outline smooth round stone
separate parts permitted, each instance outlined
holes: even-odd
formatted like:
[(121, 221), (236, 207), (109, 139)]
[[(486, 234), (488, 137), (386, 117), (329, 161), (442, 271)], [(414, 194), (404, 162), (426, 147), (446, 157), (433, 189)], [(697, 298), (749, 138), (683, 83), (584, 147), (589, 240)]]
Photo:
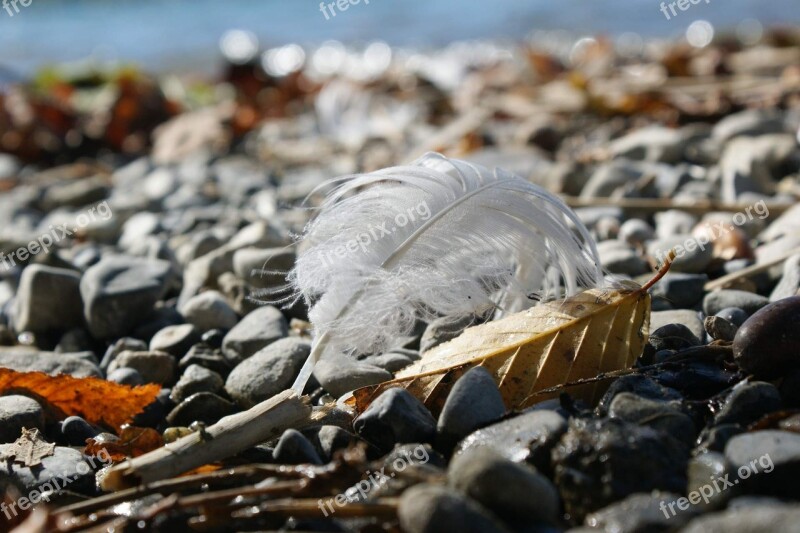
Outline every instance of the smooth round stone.
[(719, 290), (706, 295), (703, 301), (703, 310), (706, 315), (714, 315), (724, 309), (732, 307), (739, 308), (751, 315), (769, 303), (769, 299), (754, 293), (740, 290)]
[(726, 459), (736, 473), (745, 492), (757, 494), (797, 498), (797, 480), (800, 475), (800, 434), (776, 430), (766, 430), (746, 433), (732, 437), (726, 446), (724, 452)]
[(655, 350), (682, 350), (701, 345), (700, 341), (688, 327), (682, 324), (675, 323), (663, 326), (657, 329), (650, 334), (649, 342)]
[(403, 531), (410, 533), (436, 533), (444, 531), (456, 531), (462, 533), (502, 533), (508, 531), (489, 513), (481, 506), (453, 489), (427, 484), (419, 484), (405, 491), (400, 499), (397, 514)]
[(0, 443), (10, 443), (15, 441), (21, 434), (23, 428), (32, 429), (36, 428), (43, 431), (45, 426), (45, 419), (43, 409), (39, 403), (32, 399), (25, 396), (17, 395), (0, 396)]
[(795, 296), (767, 305), (751, 316), (741, 327), (735, 337), (733, 344), (734, 357), (737, 364), (743, 371), (763, 379), (777, 378), (786, 373), (788, 369), (800, 366), (800, 296)]
[(438, 421), (437, 429), (441, 438), (448, 447), (454, 445), (459, 440), (479, 428), (501, 417), (505, 412), (505, 406), (501, 395), (491, 374), (484, 367), (476, 367), (469, 370), (457, 381), (446, 400)]
[(179, 324), (165, 327), (156, 333), (151, 340), (149, 346), (150, 351), (159, 351), (168, 353), (179, 358), (186, 354), (191, 347), (196, 343), (200, 341), (200, 335), (197, 329), (191, 324)]
[(644, 398), (628, 392), (622, 392), (616, 396), (609, 406), (608, 413), (609, 418), (616, 418), (636, 424), (650, 427), (664, 434), (669, 435), (691, 446), (697, 433), (692, 419), (668, 403)]
[(728, 321), (737, 327), (737, 329), (746, 321), (749, 316), (745, 311), (739, 308), (733, 307), (729, 307), (718, 311), (715, 315)]
[(78, 416), (70, 416), (61, 422), (61, 431), (68, 444), (72, 446), (86, 446), (86, 440), (97, 436), (101, 432), (91, 425), (85, 420)]
[(782, 403), (778, 389), (770, 383), (762, 382), (748, 382), (744, 381), (736, 385), (727, 397), (714, 420), (715, 424), (727, 424), (734, 423), (745, 427), (772, 412), (780, 410)]
[(142, 385), (145, 383), (144, 379), (138, 371), (129, 367), (121, 367), (114, 370), (107, 375), (106, 380), (112, 382), (132, 386), (137, 386)]
[(389, 452), (396, 443), (433, 442), (436, 430), (436, 421), (423, 403), (406, 390), (401, 388), (391, 388), (380, 395), (353, 423), (356, 434), (374, 445), (384, 452)]
[(704, 274), (689, 274), (676, 272), (668, 274), (658, 283), (653, 287), (652, 292), (653, 297), (660, 297), (676, 307), (683, 309), (688, 309), (692, 308), (702, 299), (704, 291), (704, 285), (708, 280), (708, 276)]
[(645, 242), (655, 237), (655, 230), (648, 224), (644, 220), (634, 218), (626, 221), (619, 227), (618, 239), (635, 246), (644, 244)]
[[(663, 511), (665, 503), (674, 502), (681, 497), (675, 493), (655, 491), (649, 493), (638, 493), (627, 497), (587, 516), (584, 523), (587, 527), (585, 531), (581, 528), (580, 533), (600, 532), (633, 533), (652, 531), (672, 531), (684, 524), (698, 513), (690, 508), (685, 511), (679, 511), (673, 516), (668, 510), (666, 515)], [(569, 533), (578, 533), (578, 529), (571, 529)]]
[(555, 523), (559, 510), (559, 498), (557, 490), (551, 481), (530, 466), (515, 463), (486, 447), (480, 447), (453, 458), (448, 469), (448, 480), (450, 485), (505, 519), (521, 520), (527, 522), (540, 522)]
[(287, 429), (280, 438), (273, 452), (273, 457), (276, 462), (283, 464), (309, 464), (320, 465), (324, 463), (319, 456), (312, 443), (301, 433), (295, 429)]

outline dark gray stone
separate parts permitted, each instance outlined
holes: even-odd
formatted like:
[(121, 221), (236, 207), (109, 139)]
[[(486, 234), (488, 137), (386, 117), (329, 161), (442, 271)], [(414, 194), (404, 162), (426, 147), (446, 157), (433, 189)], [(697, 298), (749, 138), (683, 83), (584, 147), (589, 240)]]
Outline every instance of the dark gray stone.
[(10, 348), (0, 347), (0, 367), (7, 368), (20, 372), (32, 372), (37, 371), (52, 375), (65, 374), (75, 377), (101, 377), (101, 373), (97, 365), (78, 354), (68, 354), (49, 352), (42, 352), (27, 348)]
[(665, 515), (663, 502), (670, 503), (676, 501), (680, 496), (674, 493), (656, 491), (648, 494), (640, 493), (634, 494), (627, 497), (587, 516), (584, 523), (591, 528), (586, 531), (600, 531), (620, 533), (638, 533), (675, 531), (697, 514), (691, 510), (677, 512), (674, 516), (667, 510)]
[(740, 487), (744, 492), (797, 499), (798, 495), (797, 480), (800, 473), (800, 434), (784, 431), (766, 430), (746, 433), (734, 436), (727, 443), (724, 454), (732, 470), (736, 472)]
[(172, 276), (171, 266), (168, 262), (159, 260), (149, 260), (131, 257), (115, 256), (104, 258), (85, 272), (80, 284), (80, 290), (84, 305), (84, 316), (93, 336), (100, 339), (115, 338), (122, 336), (131, 331), (142, 321), (164, 295)]
[(746, 291), (726, 289), (712, 292), (706, 295), (703, 301), (703, 310), (706, 315), (714, 315), (726, 308), (739, 308), (751, 315), (769, 303), (768, 298)]
[(452, 447), (459, 440), (476, 430), (500, 418), (505, 412), (505, 406), (501, 395), (492, 375), (484, 367), (474, 367), (468, 371), (455, 383), (446, 400), (439, 417), (437, 428), (440, 437), (447, 447)]
[(745, 372), (762, 379), (773, 379), (786, 374), (788, 370), (800, 367), (800, 330), (797, 326), (800, 322), (800, 296), (795, 296), (772, 303), (754, 313), (738, 330), (733, 343), (734, 358), (738, 366)]
[(168, 326), (158, 331), (151, 339), (149, 345), (149, 350), (167, 353), (177, 358), (183, 357), (193, 345), (200, 341), (200, 332), (191, 324), (181, 324)]
[(663, 350), (672, 350), (679, 351), (702, 344), (698, 337), (686, 326), (682, 324), (669, 324), (661, 327), (651, 332), (649, 342), (656, 351)]
[(200, 422), (210, 426), (224, 417), (238, 412), (237, 407), (232, 403), (210, 392), (199, 392), (189, 397), (174, 408), (167, 416), (167, 422), (172, 426), (180, 426), (187, 427), (195, 422)]
[[(45, 492), (60, 492), (67, 490), (74, 492), (91, 490), (94, 485), (94, 477), (91, 466), (85, 459), (81, 452), (72, 448), (56, 446), (53, 455), (42, 458), (39, 466), (27, 467), (20, 463), (9, 461), (0, 461), (0, 473), (13, 477), (27, 493), (35, 490), (40, 493)], [(4, 455), (10, 451), (11, 444), (1, 444), (0, 449), (0, 456)], [(65, 486), (65, 479), (71, 480), (70, 484)], [(97, 466), (102, 466), (98, 461)]]
[(738, 329), (738, 327), (731, 322), (719, 316), (715, 315), (707, 317), (704, 322), (704, 326), (708, 335), (713, 339), (728, 342), (732, 342)]
[(714, 424), (728, 424), (732, 423), (747, 426), (760, 419), (764, 416), (781, 408), (782, 402), (778, 389), (772, 384), (764, 382), (743, 382), (734, 387), (714, 419)]
[(746, 321), (749, 316), (750, 315), (740, 308), (730, 307), (729, 308), (725, 308), (717, 312), (715, 315), (724, 319), (728, 321), (738, 328)]
[(283, 432), (273, 452), (273, 458), (277, 463), (284, 464), (309, 464), (320, 465), (324, 463), (319, 456), (312, 443), (301, 433), (294, 429), (288, 429)]
[(86, 446), (87, 439), (93, 438), (100, 434), (100, 430), (94, 427), (81, 417), (77, 416), (70, 416), (62, 421), (60, 425), (62, 434), (70, 446)]
[(655, 311), (651, 312), (650, 330), (654, 331), (668, 324), (682, 324), (688, 328), (697, 339), (704, 338), (704, 328), (703, 323), (698, 316), (697, 312), (689, 310), (668, 310), (666, 311)]
[(353, 424), (356, 434), (386, 453), (397, 443), (430, 442), (435, 437), (436, 427), (436, 421), (424, 405), (407, 391), (400, 388), (392, 388), (379, 395), (366, 410), (356, 418)]
[(83, 325), (82, 306), (80, 288), (80, 275), (71, 270), (34, 264), (24, 269), (20, 278), (16, 296), (14, 314), (14, 327), (18, 332), (27, 331), (35, 332), (64, 331)]
[(189, 299), (181, 306), (180, 311), (188, 323), (194, 325), (199, 331), (203, 332), (215, 329), (230, 330), (238, 323), (239, 317), (220, 292), (211, 290), (201, 293)]
[(177, 362), (173, 356), (165, 352), (147, 351), (140, 352), (124, 351), (117, 356), (109, 366), (108, 372), (112, 373), (117, 369), (126, 367), (135, 369), (147, 383), (154, 383), (165, 385), (173, 382), (175, 378), (177, 367)]
[(690, 417), (666, 402), (653, 400), (641, 397), (629, 392), (622, 392), (616, 396), (609, 406), (608, 414), (609, 418), (616, 418), (629, 422), (650, 427), (666, 435), (670, 435), (690, 447), (694, 441), (697, 433), (693, 422)]
[(535, 522), (556, 523), (559, 510), (559, 498), (557, 490), (550, 480), (528, 465), (515, 463), (486, 447), (480, 447), (455, 457), (451, 462), (448, 469), (448, 481), (451, 486), (479, 503), (506, 521)]
[(106, 378), (108, 381), (131, 386), (136, 386), (145, 384), (145, 380), (137, 370), (127, 367), (115, 368), (112, 372), (109, 372)]
[(700, 302), (704, 293), (704, 285), (708, 280), (708, 276), (704, 274), (695, 274), (677, 273), (669, 273), (652, 288), (651, 293), (654, 298), (663, 298), (676, 307), (682, 309), (690, 309)]
[(217, 394), (224, 389), (225, 382), (219, 374), (202, 366), (196, 365), (189, 365), (183, 372), (178, 381), (171, 390), (170, 399), (177, 404), (186, 399), (193, 394), (200, 392), (209, 392)]
[(444, 531), (457, 531), (461, 533), (509, 533), (508, 529), (503, 526), (486, 510), (476, 503), (454, 490), (435, 485), (419, 484), (405, 491), (400, 499), (398, 510), (398, 516), (402, 530), (408, 533), (440, 533)]

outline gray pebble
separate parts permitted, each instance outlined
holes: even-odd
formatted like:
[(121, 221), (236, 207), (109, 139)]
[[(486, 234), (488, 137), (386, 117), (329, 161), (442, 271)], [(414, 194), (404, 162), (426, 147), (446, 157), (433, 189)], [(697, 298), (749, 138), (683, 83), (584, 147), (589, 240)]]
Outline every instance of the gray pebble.
[(509, 533), (508, 529), (503, 526), (486, 510), (477, 503), (463, 496), (457, 491), (436, 485), (420, 484), (405, 491), (399, 501), (398, 516), (402, 530), (408, 533), (439, 533), (445, 531), (456, 531), (460, 533)]
[(205, 291), (189, 299), (181, 306), (180, 311), (188, 323), (194, 325), (199, 331), (203, 332), (215, 329), (230, 330), (238, 323), (239, 317), (219, 291)]
[(629, 422), (650, 427), (664, 434), (675, 438), (689, 446), (693, 443), (697, 433), (695, 426), (691, 418), (673, 406), (665, 402), (644, 398), (628, 392), (622, 392), (616, 396), (609, 406), (608, 413), (609, 418), (617, 418)]
[[(42, 458), (39, 466), (27, 467), (20, 463), (9, 461), (0, 461), (0, 474), (9, 475), (19, 482), (26, 494), (35, 490), (39, 492), (61, 492), (65, 489), (64, 480), (68, 479), (72, 481), (66, 488), (71, 492), (92, 490), (94, 486), (94, 476), (90, 465), (84, 458), (82, 452), (68, 447), (56, 446), (53, 455)], [(0, 456), (4, 455), (10, 451), (11, 444), (1, 444), (0, 449)], [(97, 462), (96, 466), (101, 466), (101, 462)]]
[(23, 427), (30, 430), (37, 429), (43, 432), (45, 427), (44, 412), (40, 404), (36, 401), (26, 396), (16, 395), (0, 396), (0, 443), (11, 443), (21, 436)]
[(315, 366), (313, 376), (325, 390), (335, 397), (339, 397), (346, 393), (359, 388), (384, 382), (392, 379), (392, 374), (382, 368), (343, 356), (331, 355), (322, 358)]
[(680, 309), (691, 309), (702, 300), (704, 292), (704, 285), (708, 280), (708, 276), (704, 274), (695, 274), (677, 273), (669, 273), (660, 280), (653, 288), (651, 293), (654, 298), (663, 298), (671, 304)]
[(750, 315), (740, 308), (731, 307), (725, 308), (714, 314), (728, 321), (732, 324), (738, 328), (746, 321), (749, 316)]
[(225, 382), (219, 374), (213, 371), (198, 365), (194, 364), (187, 367), (183, 372), (178, 381), (171, 390), (170, 399), (174, 402), (178, 404), (193, 394), (200, 392), (204, 392), (219, 393), (224, 387)]
[(270, 344), (288, 335), (288, 324), (282, 313), (277, 308), (270, 306), (264, 306), (256, 309), (248, 314), (226, 334), (223, 343), (223, 352), (230, 361), (238, 363), (246, 359)]
[(208, 392), (199, 392), (189, 397), (179, 404), (167, 415), (166, 420), (170, 426), (180, 426), (187, 427), (196, 422), (200, 422), (210, 426), (224, 417), (238, 412), (237, 407), (233, 403), (226, 400), (215, 394)]
[(520, 521), (526, 523), (535, 522), (556, 523), (559, 510), (559, 498), (557, 490), (551, 481), (530, 466), (515, 463), (486, 447), (479, 447), (453, 458), (448, 468), (448, 483), (454, 488), (478, 502), (504, 520)]
[(287, 338), (273, 342), (236, 366), (229, 375), (225, 384), (225, 388), (229, 395), (242, 407), (248, 408), (289, 388), (299, 373), (310, 352), (310, 344), (306, 341), (296, 338)]
[[(783, 497), (797, 497), (797, 478), (800, 473), (800, 434), (775, 430), (765, 430), (746, 433), (734, 436), (727, 443), (724, 454), (733, 471), (737, 472), (741, 487), (744, 492)], [(746, 475), (739, 475), (743, 470)]]
[(174, 380), (177, 368), (177, 363), (174, 357), (167, 353), (161, 352), (145, 351), (141, 352), (125, 351), (117, 356), (109, 366), (108, 372), (113, 373), (116, 369), (126, 367), (135, 369), (147, 383), (155, 383), (163, 385), (169, 384)]
[(586, 526), (591, 527), (586, 531), (602, 531), (620, 533), (643, 533), (651, 531), (671, 531), (682, 526), (698, 513), (691, 510), (685, 512), (679, 511), (673, 517), (668, 510), (666, 516), (663, 505), (676, 501), (680, 496), (674, 493), (655, 491), (647, 494), (641, 493), (633, 494), (587, 516), (584, 522)]
[(439, 417), (437, 428), (440, 437), (448, 447), (453, 446), (456, 442), (477, 429), (501, 417), (505, 412), (505, 406), (496, 383), (491, 374), (484, 367), (474, 367), (458, 379), (448, 395)]
[(703, 301), (703, 310), (706, 315), (714, 315), (723, 309), (735, 307), (741, 309), (750, 315), (754, 313), (769, 303), (769, 299), (760, 295), (745, 291), (728, 289), (715, 291), (706, 295)]
[(127, 367), (114, 368), (115, 369), (107, 374), (106, 379), (111, 382), (132, 386), (137, 386), (145, 384), (145, 380), (139, 372), (133, 368)]
[(193, 345), (200, 341), (200, 332), (191, 324), (182, 324), (176, 325), (168, 326), (158, 331), (151, 339), (149, 345), (149, 351), (155, 351), (164, 352), (178, 358), (183, 357)]
[(320, 465), (324, 463), (319, 456), (312, 443), (301, 433), (294, 429), (287, 429), (283, 433), (273, 451), (273, 458), (277, 463), (284, 464), (307, 464)]
[(739, 327), (729, 321), (719, 316), (715, 315), (713, 316), (706, 317), (704, 324), (705, 330), (712, 339), (729, 342), (732, 342)]
[(17, 331), (47, 332), (52, 331), (65, 331), (72, 328), (79, 327), (83, 324), (81, 295), (79, 287), (80, 283), (80, 274), (70, 270), (33, 264), (24, 269), (20, 278), (16, 296), (14, 312), (14, 326)]

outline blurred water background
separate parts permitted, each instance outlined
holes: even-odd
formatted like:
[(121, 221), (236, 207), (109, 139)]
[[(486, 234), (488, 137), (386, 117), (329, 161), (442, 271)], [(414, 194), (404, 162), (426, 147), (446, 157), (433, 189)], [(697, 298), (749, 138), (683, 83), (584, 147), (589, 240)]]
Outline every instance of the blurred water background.
[(439, 46), (457, 40), (482, 39), (520, 39), (537, 30), (566, 30), (575, 36), (605, 34), (612, 36), (633, 33), (646, 37), (672, 37), (682, 35), (694, 20), (705, 19), (718, 28), (732, 29), (757, 19), (765, 25), (800, 23), (800, 2), (793, 0), (703, 0), (669, 20), (661, 13), (658, 0), (372, 0), (355, 5), (326, 19), (317, 0), (35, 0), (13, 16), (0, 9), (0, 65), (6, 74), (28, 75), (47, 64), (93, 59), (102, 61), (117, 60), (131, 62), (154, 71), (174, 70), (214, 72), (221, 37), (230, 29), (250, 30), (264, 48), (293, 42), (311, 46), (330, 40), (352, 43), (382, 41), (394, 46), (420, 47)]

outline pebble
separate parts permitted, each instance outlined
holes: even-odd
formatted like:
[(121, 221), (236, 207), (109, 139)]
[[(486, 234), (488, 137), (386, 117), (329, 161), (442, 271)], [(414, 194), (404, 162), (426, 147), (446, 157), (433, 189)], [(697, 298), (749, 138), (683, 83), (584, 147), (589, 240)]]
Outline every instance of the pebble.
[(686, 136), (678, 130), (659, 126), (651, 126), (636, 130), (610, 143), (611, 155), (616, 158), (624, 158), (632, 160), (640, 160), (675, 163), (681, 161), (687, 142)]
[(201, 332), (217, 329), (222, 330), (230, 330), (238, 323), (239, 317), (219, 291), (209, 290), (192, 297), (183, 304), (179, 310), (188, 323), (192, 325)]
[(113, 373), (116, 369), (127, 367), (138, 371), (146, 383), (154, 383), (165, 385), (174, 381), (177, 368), (177, 363), (174, 357), (167, 353), (154, 351), (124, 351), (117, 356), (109, 366), (108, 372)]
[(707, 427), (703, 430), (698, 438), (698, 443), (694, 451), (695, 455), (703, 454), (709, 452), (722, 452), (730, 438), (745, 431), (742, 427), (737, 424), (721, 424), (711, 427)]
[(675, 272), (677, 273), (669, 273), (660, 280), (653, 288), (651, 293), (654, 298), (663, 298), (671, 304), (681, 309), (690, 309), (695, 307), (702, 299), (705, 284), (708, 280), (708, 276), (704, 274), (689, 274)]
[(706, 317), (704, 324), (705, 330), (712, 339), (728, 342), (732, 342), (738, 330), (738, 327), (729, 321), (717, 315)]
[(567, 420), (560, 414), (551, 410), (532, 410), (475, 431), (459, 442), (454, 452), (454, 456), (466, 453), (475, 448), (487, 447), (514, 462), (527, 462), (533, 465), (539, 470), (548, 474), (551, 470), (551, 452), (558, 441), (567, 429)]
[(332, 461), (336, 451), (345, 449), (352, 444), (357, 441), (357, 437), (353, 434), (337, 426), (331, 425), (323, 425), (319, 430), (317, 436), (318, 446), (322, 457), (327, 461)]
[(299, 373), (309, 354), (311, 347), (308, 342), (297, 338), (286, 338), (273, 342), (242, 362), (234, 368), (228, 376), (225, 385), (225, 390), (241, 407), (248, 408), (289, 388)]
[(636, 247), (644, 245), (647, 241), (652, 240), (655, 236), (655, 229), (646, 222), (637, 218), (634, 218), (624, 221), (620, 226), (617, 238), (622, 241)]
[(607, 240), (598, 244), (598, 251), (601, 263), (604, 269), (613, 274), (624, 274), (632, 277), (640, 275), (651, 270), (647, 262), (637, 254), (635, 250), (623, 242), (618, 240)]
[(436, 432), (436, 421), (426, 407), (416, 398), (403, 388), (393, 388), (386, 391), (376, 398), (365, 411), (356, 418), (353, 424), (356, 434), (385, 453), (398, 443), (431, 442)]
[[(0, 475), (11, 476), (18, 483), (25, 494), (35, 491), (54, 491), (60, 493), (65, 489), (65, 480), (70, 480), (67, 490), (73, 493), (88, 493), (94, 489), (94, 477), (90, 464), (85, 460), (82, 452), (72, 448), (60, 446), (56, 446), (52, 455), (42, 458), (39, 465), (31, 467), (12, 461), (0, 461)], [(10, 452), (11, 444), (0, 444), (0, 457)]]
[(714, 424), (727, 424), (734, 423), (744, 426), (748, 426), (768, 414), (781, 409), (782, 403), (778, 389), (770, 383), (762, 382), (745, 382), (738, 383), (726, 398), (721, 408), (714, 418)]
[(62, 331), (83, 326), (81, 293), (79, 287), (81, 278), (79, 274), (71, 270), (34, 264), (24, 269), (20, 278), (16, 294), (14, 313), (14, 326), (17, 331), (45, 332), (54, 331)]
[(219, 374), (213, 371), (196, 364), (191, 364), (183, 372), (177, 383), (171, 388), (170, 399), (177, 404), (194, 394), (200, 392), (209, 392), (217, 394), (224, 389), (225, 382)]
[(385, 370), (391, 373), (397, 372), (413, 363), (414, 360), (407, 355), (408, 354), (391, 352), (385, 354), (370, 356), (362, 361), (368, 364)]
[(669, 239), (677, 235), (684, 235), (688, 237), (694, 227), (697, 223), (697, 217), (684, 211), (676, 210), (666, 210), (668, 211), (659, 212), (654, 215), (656, 226), (656, 237), (659, 239)]
[(768, 298), (762, 296), (754, 293), (738, 290), (719, 290), (707, 294), (703, 301), (703, 310), (706, 315), (714, 315), (726, 308), (739, 308), (751, 315), (769, 303)]
[(589, 514), (632, 494), (657, 490), (682, 493), (686, 483), (686, 468), (689, 450), (675, 439), (668, 438), (651, 428), (628, 423), (617, 419), (601, 419), (597, 420), (571, 419), (568, 430), (553, 450), (552, 459), (555, 466), (555, 481), (564, 502), (564, 509), (576, 521), (582, 520)]
[(239, 363), (243, 361), (268, 345), (288, 335), (288, 324), (282, 313), (277, 308), (270, 306), (262, 306), (249, 313), (235, 326), (225, 336), (222, 347), (224, 355), (232, 362)]
[(101, 377), (101, 372), (97, 365), (77, 355), (60, 353), (37, 351), (29, 349), (21, 349), (0, 347), (0, 367), (22, 372), (41, 372), (51, 375), (67, 374), (76, 377)]
[(649, 377), (639, 374), (631, 374), (633, 375), (624, 376), (612, 382), (608, 389), (598, 403), (596, 410), (597, 414), (602, 416), (606, 415), (611, 404), (618, 395), (624, 393), (631, 393), (640, 398), (663, 402), (678, 401), (682, 400), (681, 394), (676, 390), (663, 386)]
[(194, 345), (184, 357), (179, 361), (179, 367), (182, 371), (194, 364), (204, 367), (217, 373), (225, 379), (232, 369), (232, 363), (222, 354), (221, 350), (213, 348), (202, 342)]
[(474, 316), (467, 316), (456, 319), (449, 317), (442, 317), (435, 320), (430, 323), (425, 330), (421, 338), (420, 345), (420, 353), (424, 353), (438, 345), (444, 343), (457, 337), (467, 328), (477, 324), (479, 320)]
[(323, 462), (311, 442), (301, 433), (294, 429), (287, 429), (283, 433), (273, 451), (273, 458), (277, 464), (306, 464), (321, 465)]
[(134, 329), (165, 294), (172, 275), (171, 265), (165, 261), (130, 257), (105, 257), (86, 271), (80, 281), (80, 291), (84, 306), (84, 317), (93, 336), (99, 339), (113, 339), (123, 336)]
[(476, 502), (449, 488), (427, 484), (419, 484), (405, 491), (400, 499), (397, 512), (402, 530), (408, 533), (439, 533), (445, 531), (456, 531), (460, 533), (510, 533), (510, 531), (498, 522), (496, 518)]
[(711, 246), (701, 246), (690, 234), (682, 234), (650, 241), (647, 245), (647, 254), (657, 261), (662, 262), (671, 249), (675, 249), (676, 257), (671, 268), (671, 272), (698, 273), (704, 273), (713, 259), (713, 250)]
[(107, 370), (110, 364), (118, 355), (124, 351), (146, 351), (148, 348), (148, 344), (141, 340), (129, 337), (124, 337), (119, 339), (107, 348), (100, 364), (100, 368), (105, 371)]
[(199, 392), (190, 396), (175, 407), (166, 417), (167, 422), (172, 426), (183, 426), (188, 427), (194, 422), (201, 422), (207, 425), (211, 425), (217, 422), (222, 418), (235, 413), (239, 410), (236, 405), (215, 394), (208, 392)]
[(674, 323), (662, 326), (655, 330), (650, 335), (649, 342), (656, 351), (663, 350), (670, 350), (681, 351), (701, 344), (700, 340), (694, 334), (688, 327), (682, 324)]
[(763, 379), (776, 378), (784, 374), (790, 369), (800, 366), (797, 347), (800, 346), (800, 330), (797, 326), (800, 322), (800, 295), (772, 303), (756, 312), (741, 326), (736, 335), (733, 344), (734, 357), (737, 364), (743, 371)]
[(384, 382), (392, 379), (393, 375), (382, 368), (344, 356), (331, 355), (322, 358), (315, 366), (313, 376), (325, 390), (335, 397), (339, 397), (358, 388)]
[(26, 396), (16, 395), (0, 396), (0, 443), (12, 443), (20, 437), (23, 428), (32, 429), (36, 428), (43, 432), (45, 428), (44, 412), (41, 405), (36, 401)]
[(474, 367), (458, 379), (447, 397), (438, 420), (437, 429), (440, 438), (446, 447), (451, 448), (458, 441), (479, 428), (499, 419), (505, 412), (505, 405), (496, 383), (489, 371), (482, 367)]
[(715, 315), (724, 319), (728, 321), (735, 326), (736, 326), (737, 330), (746, 321), (749, 316), (750, 315), (740, 308), (730, 307), (729, 308), (725, 308), (717, 312)]
[(69, 445), (74, 446), (85, 446), (87, 439), (93, 438), (100, 434), (100, 430), (96, 428), (79, 416), (69, 416), (60, 423), (61, 432)]
[(135, 369), (128, 367), (115, 368), (115, 369), (107, 374), (106, 378), (108, 381), (131, 386), (137, 386), (145, 384), (145, 381), (141, 374)]
[(797, 295), (800, 290), (800, 254), (796, 254), (787, 259), (784, 265), (783, 272), (780, 280), (771, 293), (769, 298), (770, 302), (775, 302), (782, 299)]
[(669, 403), (641, 397), (629, 392), (622, 392), (615, 396), (608, 409), (608, 418), (617, 418), (624, 421), (650, 427), (666, 436), (672, 437), (689, 446), (693, 443), (697, 434), (694, 423), (691, 418)]
[(587, 199), (612, 196), (613, 193), (620, 188), (639, 179), (643, 173), (642, 169), (631, 161), (625, 160), (616, 160), (605, 163), (601, 163), (591, 175), (588, 181), (580, 193), (581, 198)]
[(560, 507), (558, 493), (552, 482), (530, 466), (513, 462), (487, 447), (479, 447), (457, 456), (452, 460), (448, 468), (448, 481), (449, 485), (476, 501), (506, 521), (516, 521), (527, 524), (534, 522), (556, 523)]
[(261, 289), (277, 288), (286, 284), (286, 275), (294, 266), (296, 259), (296, 251), (284, 248), (271, 248), (267, 249), (251, 248), (245, 248), (236, 251), (233, 256), (233, 270), (237, 276), (253, 287)]
[(800, 434), (776, 430), (765, 430), (745, 433), (732, 437), (727, 444), (723, 454), (740, 481), (739, 485), (743, 492), (792, 498), (798, 498), (797, 478), (800, 473)]
[(598, 511), (592, 513), (587, 516), (584, 523), (592, 531), (601, 531), (619, 533), (643, 533), (653, 531), (673, 531), (687, 523), (696, 513), (688, 512), (677, 512), (673, 517), (667, 510), (667, 516), (662, 508), (663, 502), (669, 503), (677, 500), (680, 496), (674, 493), (655, 491), (651, 493), (641, 493), (633, 494)]
[[(709, 491), (707, 487), (712, 480), (721, 479), (736, 479), (736, 472), (731, 472), (723, 454), (718, 451), (710, 451), (693, 457), (689, 462), (687, 472), (687, 494), (695, 490), (706, 498), (697, 503), (693, 504), (691, 510), (696, 510), (704, 512), (724, 507), (727, 502), (736, 495), (736, 487), (729, 487), (724, 490), (715, 490)], [(687, 513), (679, 513), (678, 516), (684, 515)]]
[(200, 341), (200, 332), (191, 324), (183, 324), (179, 325), (168, 326), (160, 330), (154, 335), (150, 341), (149, 346), (150, 351), (164, 352), (178, 358), (184, 356), (193, 345)]
[(721, 512), (695, 518), (680, 533), (760, 533), (764, 531), (767, 524), (770, 532), (798, 532), (797, 526), (800, 521), (800, 510), (795, 507), (779, 507), (772, 505), (765, 505), (761, 506), (751, 506), (741, 509), (732, 509)]

